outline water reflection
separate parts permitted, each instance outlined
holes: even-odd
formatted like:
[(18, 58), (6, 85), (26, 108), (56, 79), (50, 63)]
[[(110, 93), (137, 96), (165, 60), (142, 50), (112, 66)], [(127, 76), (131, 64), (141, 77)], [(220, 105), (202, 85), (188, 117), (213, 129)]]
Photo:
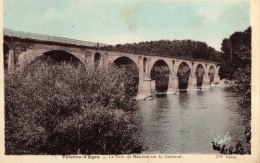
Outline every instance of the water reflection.
[(153, 149), (157, 152), (163, 151), (165, 148), (165, 144), (167, 144), (167, 140), (170, 139), (170, 135), (168, 131), (168, 127), (169, 129), (171, 124), (171, 119), (169, 119), (173, 117), (173, 108), (170, 104), (169, 101), (169, 97), (166, 95), (158, 95), (154, 100), (150, 101), (149, 110), (149, 111), (146, 110), (143, 114), (143, 122), (144, 120), (143, 128), (143, 136), (142, 136), (144, 143), (144, 148), (150, 151), (152, 153)]
[(204, 95), (204, 91), (202, 90), (198, 90), (196, 91), (198, 96), (203, 96)]
[(143, 129), (141, 138), (145, 147), (144, 153), (213, 153), (217, 151), (212, 150), (212, 146), (208, 143), (212, 142), (212, 139), (218, 136), (229, 132), (233, 140), (237, 140), (237, 135), (240, 135), (244, 129), (244, 125), (240, 122), (243, 117), (240, 113), (236, 111), (238, 107), (237, 102), (237, 98), (221, 88), (212, 88), (202, 91), (193, 91), (181, 93), (177, 95), (169, 95), (167, 96), (163, 95), (156, 96), (153, 100), (141, 102), (141, 113), (143, 117), (143, 123), (142, 125)]
[(161, 93), (163, 94), (157, 94), (155, 95), (157, 99), (158, 98), (162, 98), (167, 97), (167, 94)]
[(178, 98), (179, 106), (183, 109), (189, 109), (190, 99), (189, 93), (186, 91), (187, 92), (182, 92), (180, 93)]

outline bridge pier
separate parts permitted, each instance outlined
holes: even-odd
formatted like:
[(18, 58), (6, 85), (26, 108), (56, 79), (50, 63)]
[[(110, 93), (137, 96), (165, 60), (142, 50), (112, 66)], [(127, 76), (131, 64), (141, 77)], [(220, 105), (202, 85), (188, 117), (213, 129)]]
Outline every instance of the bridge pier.
[(177, 87), (179, 87), (178, 78), (176, 75), (172, 76), (171, 74), (169, 78), (168, 87), (167, 94), (172, 94), (176, 93), (176, 90), (177, 92), (179, 88)]
[(219, 71), (220, 67), (219, 65), (216, 69), (216, 71), (214, 75), (214, 84), (219, 84), (220, 80)]
[(151, 80), (150, 78), (147, 78), (139, 80), (138, 93), (136, 98), (140, 100), (140, 99), (144, 99), (146, 97), (151, 96), (154, 92), (155, 94), (155, 80)]
[(205, 75), (203, 79), (203, 86), (210, 86), (210, 76)]
[(215, 84), (219, 84), (220, 80), (220, 76), (219, 75), (215, 75), (214, 78), (213, 84), (214, 83)]
[(195, 76), (190, 76), (189, 81), (188, 89), (197, 89), (197, 77)]

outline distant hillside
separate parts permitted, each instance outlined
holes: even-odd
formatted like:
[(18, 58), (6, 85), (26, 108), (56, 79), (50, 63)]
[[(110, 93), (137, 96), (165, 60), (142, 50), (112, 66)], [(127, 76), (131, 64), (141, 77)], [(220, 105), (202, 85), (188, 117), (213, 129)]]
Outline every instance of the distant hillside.
[(209, 46), (204, 42), (195, 41), (189, 40), (172, 40), (174, 41), (166, 40), (160, 40), (158, 41), (149, 41), (137, 43), (118, 44), (115, 46), (109, 48), (113, 48), (110, 50), (112, 50), (135, 53), (151, 53), (163, 56), (169, 56), (180, 57), (188, 59), (199, 59), (216, 61), (220, 61), (220, 58), (221, 52), (217, 51), (213, 48)]

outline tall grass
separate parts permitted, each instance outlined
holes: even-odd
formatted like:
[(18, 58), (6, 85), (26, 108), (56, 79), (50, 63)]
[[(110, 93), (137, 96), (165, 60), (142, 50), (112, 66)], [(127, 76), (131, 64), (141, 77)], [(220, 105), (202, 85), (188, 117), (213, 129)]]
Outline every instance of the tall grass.
[(24, 70), (17, 70), (12, 74), (5, 74), (5, 149), (6, 154), (118, 154), (137, 153), (142, 150), (142, 145), (139, 141), (137, 133), (141, 119), (138, 111), (139, 107), (135, 99), (127, 94), (132, 81), (125, 75), (124, 70), (111, 66), (107, 69), (101, 69), (95, 70), (91, 67), (78, 66), (77, 68), (69, 64), (57, 64), (39, 63), (35, 62)]

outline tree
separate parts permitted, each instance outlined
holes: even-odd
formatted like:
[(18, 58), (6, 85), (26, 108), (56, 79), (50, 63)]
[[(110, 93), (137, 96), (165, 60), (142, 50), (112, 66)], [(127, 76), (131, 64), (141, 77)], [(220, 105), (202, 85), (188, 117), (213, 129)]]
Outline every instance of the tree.
[(127, 95), (125, 89), (121, 83), (130, 82), (123, 70), (112, 66), (107, 69), (101, 70), (92, 68), (78, 67), (76, 68), (70, 64), (53, 65), (33, 63), (24, 71), (16, 71), (12, 74), (5, 75), (5, 140), (6, 154), (91, 154), (117, 154), (138, 153), (142, 147), (138, 140), (136, 133), (141, 119), (138, 113), (138, 104), (135, 99)]
[(243, 32), (236, 32), (234, 33), (228, 38), (223, 39), (222, 44), (221, 50), (222, 50), (221, 56), (222, 60), (222, 65), (220, 69), (220, 74), (221, 78), (231, 79), (235, 79), (235, 73), (237, 69), (245, 66), (249, 64), (250, 64), (251, 56), (251, 27), (248, 28), (248, 29)]
[(236, 32), (229, 37), (230, 38), (225, 38), (222, 43), (222, 48), (221, 48), (223, 52), (221, 56), (224, 62), (223, 63), (220, 70), (220, 74), (222, 78), (233, 79), (235, 80), (234, 91), (238, 92), (243, 94), (243, 98), (241, 101), (241, 106), (246, 107), (250, 107), (251, 103), (251, 27), (248, 28), (248, 29), (243, 32)]
[(112, 48), (111, 50), (121, 51), (133, 53), (151, 53), (163, 56), (170, 57), (181, 57), (189, 59), (194, 59), (213, 60), (218, 61), (219, 57), (218, 57), (220, 52), (216, 51), (214, 48), (210, 47), (204, 42), (195, 41), (189, 40), (159, 40), (157, 41), (149, 41), (130, 44), (129, 43), (125, 44), (119, 44)]

